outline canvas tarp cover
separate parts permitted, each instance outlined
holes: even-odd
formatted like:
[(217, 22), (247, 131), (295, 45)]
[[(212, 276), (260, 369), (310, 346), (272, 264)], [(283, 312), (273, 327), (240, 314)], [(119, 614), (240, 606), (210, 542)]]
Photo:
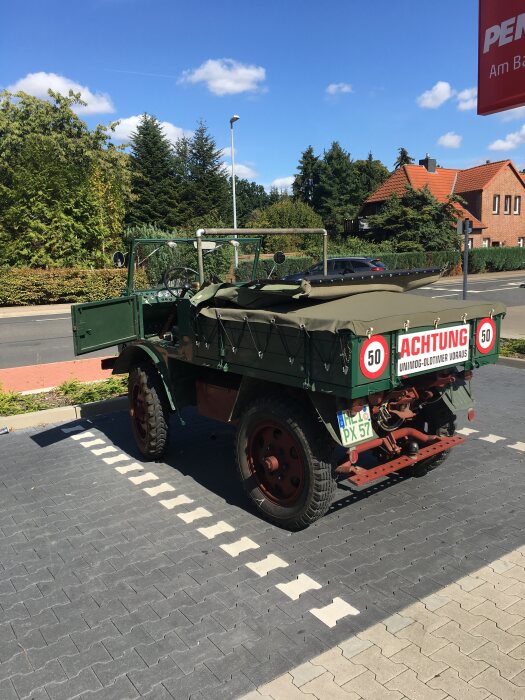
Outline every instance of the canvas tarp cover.
[(505, 313), (505, 306), (499, 302), (481, 301), (458, 301), (447, 299), (437, 299), (406, 293), (402, 294), (386, 291), (376, 291), (317, 303), (309, 302), (282, 304), (272, 309), (227, 307), (203, 307), (198, 311), (201, 316), (212, 319), (220, 317), (220, 321), (232, 321), (267, 324), (272, 323), (295, 328), (305, 328), (308, 332), (325, 331), (336, 333), (343, 330), (351, 331), (358, 336), (365, 336), (370, 333), (379, 334), (403, 329), (408, 321), (410, 329), (434, 325), (437, 319), (439, 325), (457, 323), (478, 318)]

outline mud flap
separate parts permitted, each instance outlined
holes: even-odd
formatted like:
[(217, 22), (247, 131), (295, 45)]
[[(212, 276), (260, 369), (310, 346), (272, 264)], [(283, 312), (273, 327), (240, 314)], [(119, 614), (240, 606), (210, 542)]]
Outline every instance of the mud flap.
[(449, 386), (442, 394), (442, 399), (449, 409), (454, 413), (461, 410), (467, 410), (473, 407), (475, 403), (473, 396), (470, 382), (466, 382), (464, 381), (458, 381), (453, 385)]

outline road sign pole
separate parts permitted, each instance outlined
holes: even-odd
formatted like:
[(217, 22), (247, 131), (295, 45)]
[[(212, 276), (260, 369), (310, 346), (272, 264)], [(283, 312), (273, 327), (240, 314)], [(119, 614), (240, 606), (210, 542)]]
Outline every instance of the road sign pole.
[(469, 236), (472, 231), (472, 222), (470, 219), (466, 219), (460, 222), (462, 227), (464, 237), (463, 242), (463, 300), (467, 300), (468, 272), (468, 260), (469, 240)]

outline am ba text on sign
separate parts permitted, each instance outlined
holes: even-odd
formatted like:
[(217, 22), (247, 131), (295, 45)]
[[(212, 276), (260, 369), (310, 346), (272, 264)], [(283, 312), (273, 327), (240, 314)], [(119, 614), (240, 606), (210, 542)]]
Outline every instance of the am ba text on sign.
[(480, 0), (479, 7), (478, 93), (478, 114), (485, 115), (525, 105), (525, 0)]

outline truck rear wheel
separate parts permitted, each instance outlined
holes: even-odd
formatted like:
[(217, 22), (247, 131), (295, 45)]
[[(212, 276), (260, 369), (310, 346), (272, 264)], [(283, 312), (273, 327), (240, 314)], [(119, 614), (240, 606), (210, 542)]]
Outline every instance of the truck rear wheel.
[(169, 418), (170, 412), (164, 389), (157, 371), (152, 365), (148, 363), (132, 367), (129, 373), (128, 387), (129, 409), (134, 437), (140, 452), (147, 459), (159, 459), (165, 452), (169, 443)]
[(266, 519), (282, 527), (292, 530), (298, 530), (306, 527), (325, 514), (329, 507), (336, 487), (331, 460), (332, 447), (328, 436), (310, 413), (304, 410), (299, 403), (285, 398), (262, 397), (255, 400), (245, 408), (238, 427), (236, 447), (238, 468), (243, 486), (249, 497)]

